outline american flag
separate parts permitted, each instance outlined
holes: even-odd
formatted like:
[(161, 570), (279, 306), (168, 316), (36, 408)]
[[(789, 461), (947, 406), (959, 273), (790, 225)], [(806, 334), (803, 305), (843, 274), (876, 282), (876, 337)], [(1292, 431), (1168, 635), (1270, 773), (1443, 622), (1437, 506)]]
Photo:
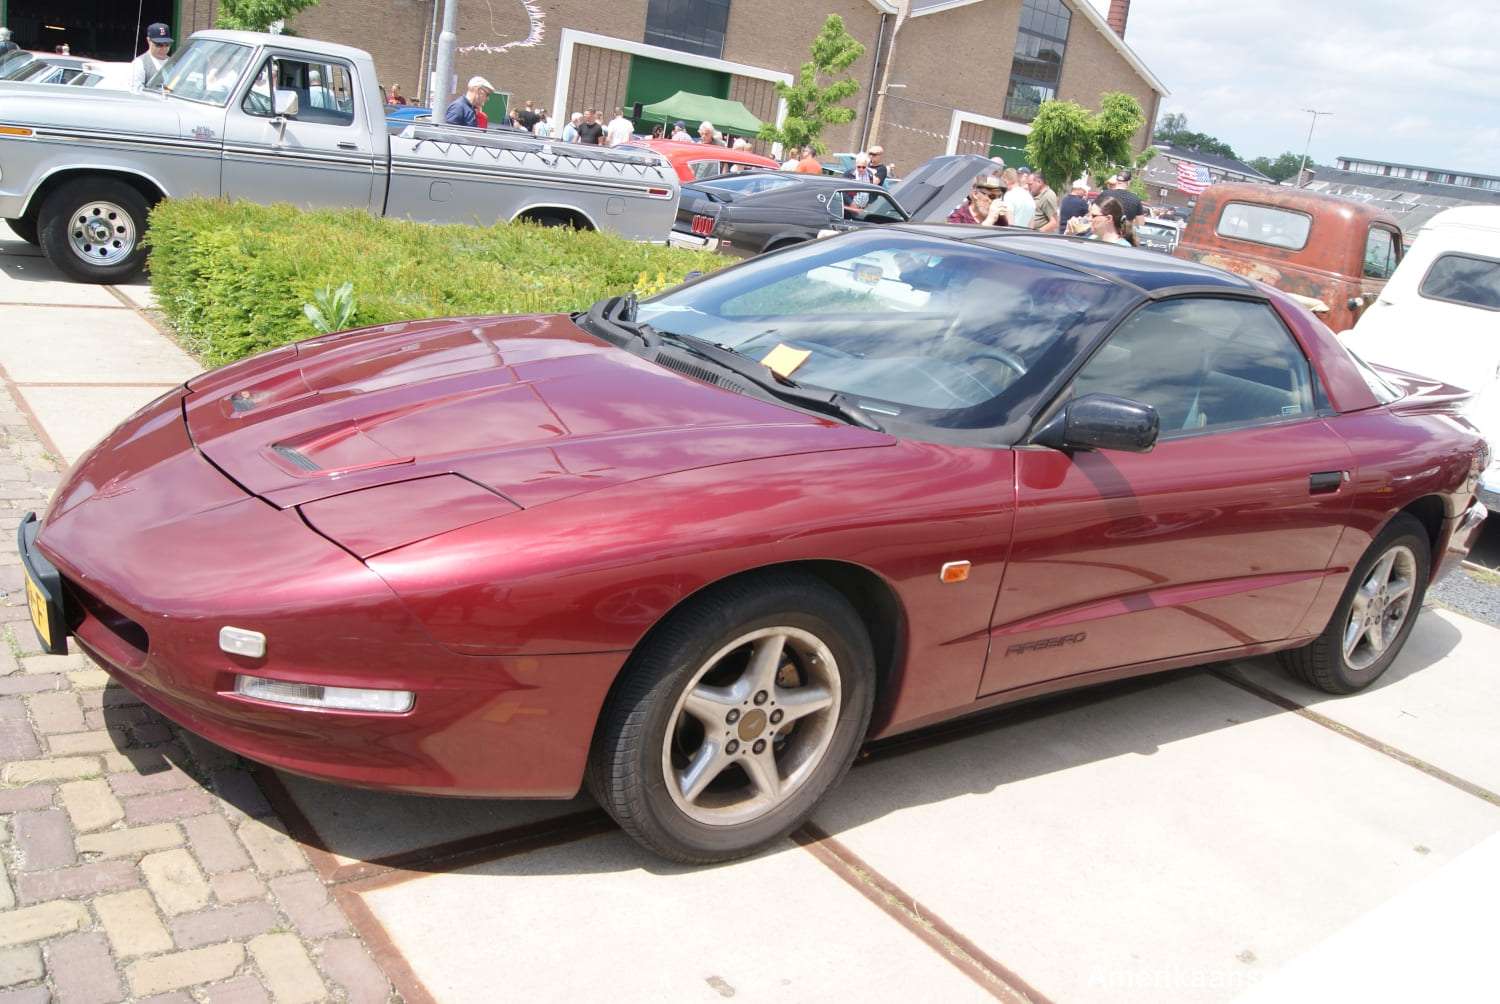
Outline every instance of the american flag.
[(1200, 165), (1196, 165), (1180, 160), (1177, 165), (1177, 187), (1182, 191), (1190, 195), (1197, 195), (1204, 191), (1212, 182), (1208, 169)]

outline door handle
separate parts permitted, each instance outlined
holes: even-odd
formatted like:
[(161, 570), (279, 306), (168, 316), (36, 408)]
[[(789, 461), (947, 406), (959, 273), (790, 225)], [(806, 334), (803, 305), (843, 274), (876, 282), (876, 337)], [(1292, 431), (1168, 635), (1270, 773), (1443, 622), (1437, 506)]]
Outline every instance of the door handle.
[(1341, 486), (1348, 478), (1347, 472), (1343, 471), (1313, 472), (1309, 479), (1310, 494), (1329, 494), (1337, 492)]
[(346, 141), (338, 141), (337, 145), (340, 149), (357, 150), (357, 144), (352, 141), (344, 140)]

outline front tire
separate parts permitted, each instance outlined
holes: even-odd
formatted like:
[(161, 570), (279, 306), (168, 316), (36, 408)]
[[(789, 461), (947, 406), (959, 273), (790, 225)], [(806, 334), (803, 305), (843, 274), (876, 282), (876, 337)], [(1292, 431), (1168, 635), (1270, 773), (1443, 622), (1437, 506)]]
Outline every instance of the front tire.
[(144, 236), (148, 208), (145, 198), (132, 186), (113, 178), (83, 177), (62, 184), (44, 200), (39, 218), (39, 241), (49, 260), (75, 281), (98, 283), (122, 282), (135, 276), (145, 264)]
[(1351, 694), (1370, 685), (1389, 668), (1405, 644), (1421, 608), (1430, 574), (1430, 544), (1424, 527), (1411, 515), (1399, 514), (1381, 532), (1357, 564), (1339, 604), (1322, 635), (1307, 646), (1278, 654), (1283, 666), (1306, 683), (1333, 694)]
[(874, 700), (874, 660), (867, 632), (849, 601), (821, 581), (798, 573), (766, 573), (708, 592), (671, 616), (635, 653), (604, 713), (589, 764), (588, 783), (597, 800), (633, 839), (666, 858), (696, 864), (729, 860), (749, 854), (800, 825), (848, 769), (867, 728)]

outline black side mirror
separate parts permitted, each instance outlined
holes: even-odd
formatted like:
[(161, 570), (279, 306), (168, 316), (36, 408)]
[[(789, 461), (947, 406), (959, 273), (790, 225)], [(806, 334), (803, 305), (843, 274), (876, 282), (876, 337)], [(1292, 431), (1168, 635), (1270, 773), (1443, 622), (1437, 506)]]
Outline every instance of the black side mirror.
[(1150, 452), (1155, 446), (1159, 433), (1159, 414), (1153, 406), (1105, 394), (1090, 394), (1068, 403), (1032, 437), (1031, 443), (1061, 450), (1083, 449), (1088, 450), (1105, 449), (1136, 453)]

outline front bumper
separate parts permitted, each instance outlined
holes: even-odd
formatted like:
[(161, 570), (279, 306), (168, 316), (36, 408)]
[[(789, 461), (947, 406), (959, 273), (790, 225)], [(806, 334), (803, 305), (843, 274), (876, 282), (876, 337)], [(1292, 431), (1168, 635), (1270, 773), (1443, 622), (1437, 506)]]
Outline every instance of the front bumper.
[[(568, 798), (577, 793), (599, 708), (625, 656), (614, 652), (538, 657), (478, 657), (457, 654), (437, 644), (387, 652), (387, 664), (372, 663), (365, 645), (341, 645), (335, 632), (326, 637), (324, 665), (276, 658), (280, 635), (272, 634), (267, 655), (253, 659), (218, 650), (176, 631), (171, 619), (136, 609), (120, 595), (102, 596), (50, 562), (34, 545), (39, 522), (30, 512), (17, 534), (33, 622), (45, 652), (65, 654), (70, 636), (75, 645), (129, 691), (179, 725), (247, 758), (320, 780), (384, 790), (487, 797)], [(368, 713), (292, 706), (249, 698), (234, 691), (240, 674), (323, 686), (375, 686), (413, 691), (413, 709), (403, 713)]]

